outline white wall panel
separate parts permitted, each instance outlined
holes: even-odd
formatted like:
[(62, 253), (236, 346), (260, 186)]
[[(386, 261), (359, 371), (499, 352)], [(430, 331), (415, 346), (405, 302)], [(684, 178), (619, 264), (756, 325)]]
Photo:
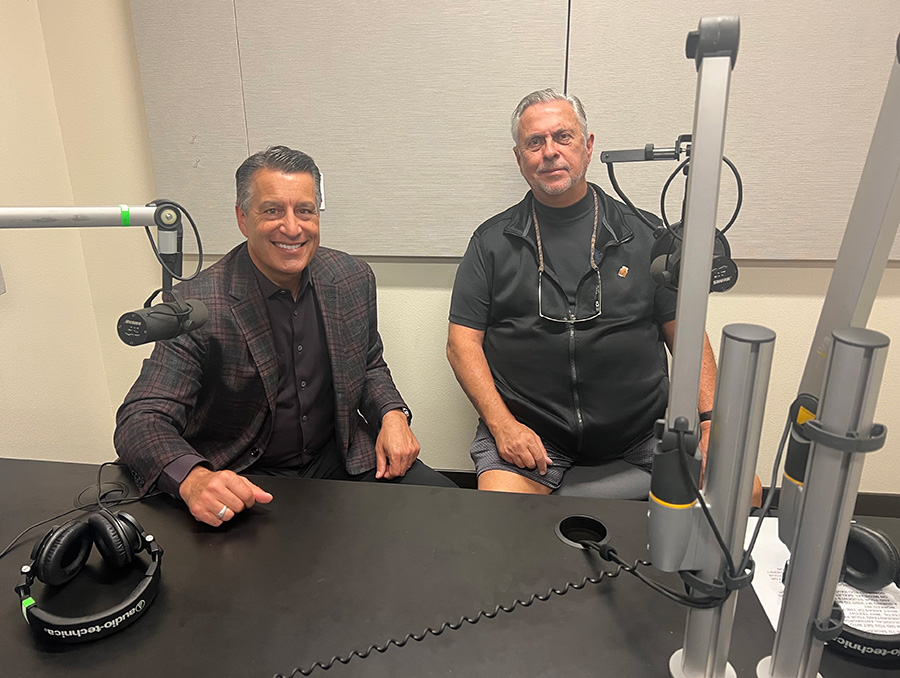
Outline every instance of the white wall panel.
[[(520, 98), (532, 89), (563, 86), (567, 3), (511, 0), (401, 3), (342, 0), (297, 3), (290, 0), (235, 0), (234, 5), (212, 0), (162, 0), (152, 3), (132, 3), (158, 186), (169, 197), (182, 200), (201, 225), (206, 248), (220, 253), (241, 239), (233, 220), (232, 173), (246, 154), (280, 142), (312, 154), (326, 177), (326, 209), (322, 219), (322, 243), (360, 255), (461, 256), (471, 233), (480, 222), (521, 198), (527, 188), (515, 167), (508, 118)], [(245, 110), (248, 145), (243, 144), (242, 114)], [(170, 96), (161, 81), (179, 83)]]
[[(460, 256), (471, 232), (481, 221), (517, 200), (526, 189), (513, 163), (508, 126), (509, 112), (524, 93), (543, 86), (563, 87), (567, 1), (400, 2), (256, 0), (161, 0), (132, 3), (157, 184), (161, 194), (183, 202), (199, 221), (208, 251), (220, 253), (241, 240), (232, 213), (234, 169), (248, 153), (279, 142), (313, 154), (326, 176), (327, 209), (323, 217), (323, 243), (360, 255)], [(702, 17), (737, 12), (742, 24), (740, 51), (732, 83), (725, 151), (742, 173), (746, 190), (743, 213), (730, 238), (737, 259), (831, 259), (836, 256), (896, 50), (900, 5), (896, 0), (797, 2), (632, 0), (573, 0), (568, 89), (583, 98), (597, 140), (590, 178), (607, 186), (600, 150), (672, 144), (677, 135), (691, 130), (697, 71), (683, 55), (685, 36)], [(640, 205), (658, 213), (659, 189), (674, 164), (622, 165), (620, 182)], [(720, 202), (724, 221), (736, 197), (731, 178), (725, 175)], [(678, 213), (682, 189), (676, 180), (667, 206)]]
[[(241, 238), (234, 217), (234, 170), (248, 154), (248, 149), (234, 10), (231, 2), (186, 0), (133, 0), (131, 6), (158, 196), (180, 202), (198, 222), (205, 249), (212, 253), (225, 253)], [(185, 250), (195, 251), (192, 234), (185, 235)]]
[[(724, 153), (737, 164), (744, 181), (744, 208), (729, 238), (736, 259), (834, 259), (840, 244), (896, 52), (900, 20), (900, 4), (895, 0), (869, 0), (855, 4), (836, 0), (780, 2), (760, 0), (731, 0), (725, 3), (636, 0), (626, 3), (574, 1), (568, 90), (582, 98), (597, 138), (594, 150), (644, 147), (646, 143), (671, 146), (678, 134), (691, 132), (697, 74), (694, 65), (684, 57), (684, 39), (704, 15), (740, 14), (741, 26), (740, 48), (732, 80)], [(658, 213), (659, 192), (674, 163), (659, 162), (616, 166), (619, 182), (637, 204)], [(734, 204), (733, 182), (725, 170), (719, 216), (726, 220)], [(589, 176), (607, 186), (606, 170), (596, 152)], [(678, 213), (683, 183), (675, 182), (666, 208)], [(900, 258), (900, 245), (894, 244), (892, 259)]]

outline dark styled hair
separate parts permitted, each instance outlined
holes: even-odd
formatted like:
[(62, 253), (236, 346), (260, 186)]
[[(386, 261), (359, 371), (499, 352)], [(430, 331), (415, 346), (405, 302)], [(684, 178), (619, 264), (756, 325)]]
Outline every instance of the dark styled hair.
[(303, 152), (291, 149), (285, 146), (272, 146), (263, 151), (257, 152), (246, 159), (236, 171), (236, 204), (245, 214), (249, 211), (252, 200), (252, 178), (256, 171), (263, 168), (280, 171), (287, 174), (308, 173), (312, 175), (314, 182), (317, 209), (321, 202), (321, 174), (313, 159)]

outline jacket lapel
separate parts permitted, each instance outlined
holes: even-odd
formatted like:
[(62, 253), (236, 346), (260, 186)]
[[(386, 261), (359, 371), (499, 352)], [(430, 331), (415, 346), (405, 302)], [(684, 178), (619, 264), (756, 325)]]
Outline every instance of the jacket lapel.
[(245, 244), (243, 249), (236, 258), (229, 293), (236, 301), (231, 310), (262, 380), (270, 411), (275, 411), (278, 382), (278, 366), (273, 337), (264, 301), (253, 273)]
[(344, 406), (347, 396), (348, 379), (347, 362), (341, 354), (342, 348), (345, 344), (342, 332), (343, 325), (342, 321), (340, 291), (335, 283), (333, 270), (323, 261), (321, 256), (316, 256), (310, 264), (310, 273), (324, 326), (328, 352), (330, 357), (335, 401), (335, 434), (339, 449), (346, 450), (349, 443), (349, 421), (347, 417), (348, 408)]

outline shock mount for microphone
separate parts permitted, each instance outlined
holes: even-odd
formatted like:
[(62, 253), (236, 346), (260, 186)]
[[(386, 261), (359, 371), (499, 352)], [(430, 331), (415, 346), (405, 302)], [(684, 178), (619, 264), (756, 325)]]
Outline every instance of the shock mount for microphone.
[[(685, 215), (685, 200), (682, 200), (681, 220), (673, 224), (669, 223), (666, 211), (666, 195), (673, 180), (680, 173), (689, 176), (691, 134), (678, 135), (674, 147), (658, 148), (649, 143), (642, 149), (603, 151), (600, 156), (602, 163), (606, 164), (611, 185), (618, 196), (652, 232), (656, 241), (651, 251), (651, 275), (656, 282), (670, 289), (677, 290), (678, 286), (682, 247), (682, 234)], [(616, 177), (614, 166), (619, 162), (639, 162), (669, 160), (680, 160), (683, 152), (686, 156), (671, 174), (663, 186), (660, 198), (660, 209), (661, 225), (652, 223), (633, 203), (621, 188)], [(735, 222), (742, 206), (743, 192), (741, 177), (735, 165), (724, 155), (723, 160), (736, 178), (737, 198), (733, 213), (727, 224), (721, 230), (716, 229), (709, 292), (724, 292), (729, 290), (737, 283), (738, 269), (731, 257), (731, 250), (725, 234)]]
[[(158, 289), (146, 300), (142, 309), (125, 314), (119, 319), (117, 328), (120, 339), (126, 344), (135, 345), (168, 338), (199, 328), (206, 320), (206, 310), (202, 303), (186, 301), (178, 290), (173, 288), (173, 280), (185, 281), (194, 278), (202, 267), (202, 245), (196, 225), (188, 212), (175, 202), (160, 199), (143, 206), (77, 207), (0, 207), (0, 228), (32, 228), (143, 227), (146, 231), (155, 255), (162, 267), (162, 287)], [(191, 224), (197, 242), (199, 259), (195, 272), (189, 277), (182, 277), (183, 253), (183, 233), (182, 212)], [(159, 294), (168, 300), (157, 306), (150, 305)], [(151, 226), (157, 227), (157, 238), (155, 242), (149, 230)]]

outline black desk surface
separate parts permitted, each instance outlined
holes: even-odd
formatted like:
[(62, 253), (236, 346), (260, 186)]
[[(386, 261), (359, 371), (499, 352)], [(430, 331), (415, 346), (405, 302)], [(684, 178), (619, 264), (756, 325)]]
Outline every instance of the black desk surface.
[[(554, 527), (573, 513), (591, 515), (603, 521), (619, 554), (628, 559), (645, 556), (647, 503), (508, 495), (462, 490), (263, 477), (254, 480), (275, 495), (274, 503), (254, 508), (219, 530), (203, 526), (170, 498), (156, 498), (122, 508), (138, 518), (164, 549), (160, 595), (138, 623), (102, 640), (59, 647), (36, 642), (23, 619), (15, 592), (19, 567), (29, 559), (31, 538), (0, 561), (0, 582), (7, 582), (6, 603), (0, 606), (0, 653), (3, 676), (216, 676), (272, 676), (378, 644), (486, 610), (594, 575), (607, 565), (557, 539)], [(379, 676), (551, 677), (667, 677), (669, 656), (683, 644), (684, 608), (665, 600), (625, 573), (592, 585), (453, 630), (331, 667), (328, 678)], [(97, 466), (0, 459), (0, 549), (29, 524), (71, 508), (76, 494), (96, 483)], [(109, 574), (95, 553), (81, 575), (55, 592), (37, 582), (31, 592), (41, 606), (61, 614), (88, 614), (120, 601), (143, 572), (146, 554), (130, 573)], [(755, 678), (757, 661), (770, 654), (774, 632), (751, 590), (740, 594), (730, 659), (738, 675)], [(854, 665), (826, 651), (821, 670), (823, 677), (885, 678), (891, 672)], [(648, 570), (650, 575), (677, 586), (677, 577)], [(120, 470), (107, 468), (103, 480), (125, 479)], [(39, 538), (50, 528), (42, 527), (31, 533)]]

